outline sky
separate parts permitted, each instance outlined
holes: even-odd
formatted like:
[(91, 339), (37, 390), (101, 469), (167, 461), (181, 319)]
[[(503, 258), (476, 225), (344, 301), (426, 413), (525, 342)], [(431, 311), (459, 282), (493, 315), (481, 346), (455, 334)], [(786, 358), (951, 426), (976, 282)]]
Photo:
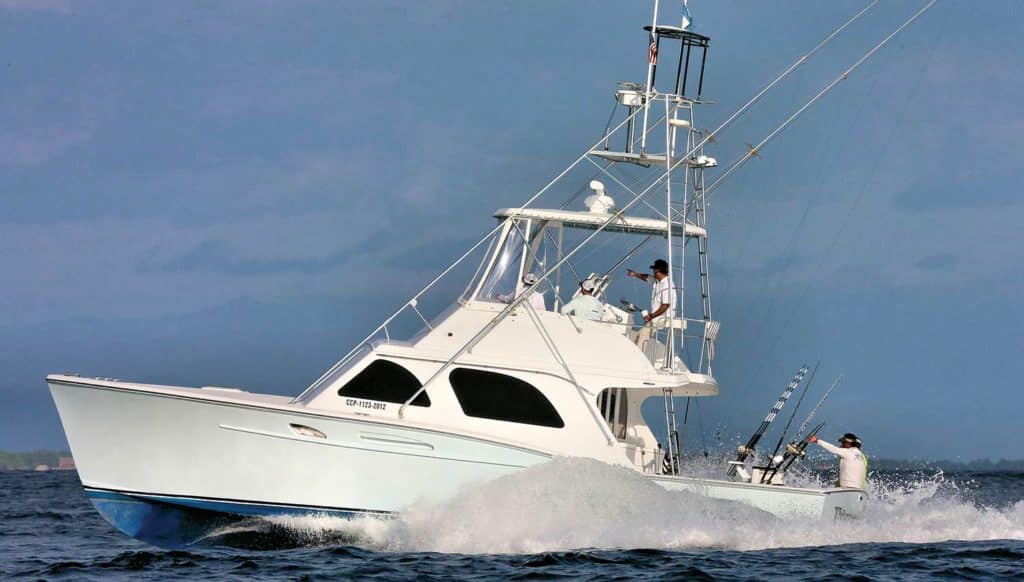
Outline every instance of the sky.
[[(63, 0), (0, 0), (0, 449), (26, 450), (67, 446), (43, 377), (65, 371), (167, 384), (240, 386), (253, 391), (296, 394), (489, 228), (493, 210), (519, 204), (602, 135), (617, 81), (643, 80), (649, 1), (221, 2), (136, 3)], [(918, 458), (1018, 458), (1024, 352), (1024, 239), (1019, 138), (1024, 132), (1023, 6), (1012, 0), (960, 3), (942, 0), (722, 185), (709, 210), (715, 316), (723, 325), (715, 367), (722, 396), (693, 402), (687, 445), (733, 444), (754, 429), (799, 364), (821, 362), (811, 402), (836, 375), (845, 378), (823, 414), (830, 433), (857, 432), (871, 455)], [(861, 6), (862, 2), (689, 2), (697, 31), (712, 37), (705, 94), (716, 102), (699, 112), (708, 127), (716, 124)], [(737, 157), (922, 4), (885, 1), (722, 135), (707, 151), (723, 162)], [(677, 2), (663, 2), (664, 21), (676, 20)]]

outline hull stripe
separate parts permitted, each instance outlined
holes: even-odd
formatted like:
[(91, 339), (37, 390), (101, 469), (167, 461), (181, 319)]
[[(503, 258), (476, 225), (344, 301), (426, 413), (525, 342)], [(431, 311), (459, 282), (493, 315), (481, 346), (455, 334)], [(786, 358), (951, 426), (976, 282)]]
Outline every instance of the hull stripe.
[(265, 515), (295, 513), (313, 513), (318, 512), (352, 514), (369, 514), (379, 516), (387, 516), (394, 515), (394, 511), (311, 505), (200, 496), (186, 496), (144, 492), (127, 491), (89, 486), (84, 486), (86, 493), (91, 499), (113, 501), (122, 500), (126, 497), (139, 501), (159, 502), (169, 504), (241, 515)]

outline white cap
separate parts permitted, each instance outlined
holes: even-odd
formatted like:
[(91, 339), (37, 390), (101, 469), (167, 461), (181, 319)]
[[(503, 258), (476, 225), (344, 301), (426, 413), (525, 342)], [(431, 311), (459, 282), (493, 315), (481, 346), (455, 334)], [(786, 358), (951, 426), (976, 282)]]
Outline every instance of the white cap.
[(523, 276), (522, 280), (524, 284), (530, 286), (536, 284), (539, 278), (533, 273), (528, 273)]
[(596, 282), (589, 278), (584, 280), (580, 284), (581, 290), (592, 293), (595, 289), (597, 285)]

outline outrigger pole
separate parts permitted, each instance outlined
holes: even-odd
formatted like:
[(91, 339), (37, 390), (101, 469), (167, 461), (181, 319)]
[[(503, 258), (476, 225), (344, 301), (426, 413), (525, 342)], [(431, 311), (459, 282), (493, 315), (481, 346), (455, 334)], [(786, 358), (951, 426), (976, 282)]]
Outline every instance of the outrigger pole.
[(757, 144), (749, 147), (747, 152), (733, 163), (712, 182), (705, 190), (705, 197), (709, 196), (723, 180), (727, 178), (737, 169), (752, 158), (758, 156), (761, 148), (789, 126), (804, 112), (833, 89), (840, 82), (847, 79), (849, 75), (859, 67), (892, 39), (921, 16), (934, 4), (936, 0), (931, 0), (887, 36), (836, 77), (818, 93), (792, 114)]
[[(862, 16), (873, 4), (871, 4), (837, 29), (810, 52), (804, 55), (722, 122), (713, 130), (708, 132), (682, 156), (671, 160), (666, 165), (666, 171), (633, 197), (629, 202), (622, 206), (573, 249), (540, 275), (537, 284), (546, 281), (550, 275), (564, 264), (610, 224), (619, 219), (629, 209), (645, 197), (664, 180), (670, 177), (673, 170), (687, 162), (690, 157), (713, 139), (721, 131), (732, 124), (774, 87), (805, 61), (809, 55), (818, 50), (851, 23)], [(476, 334), (463, 344), (423, 385), (415, 394), (399, 407), (399, 417), (403, 416), (405, 407), (422, 392), (458, 358), (468, 351), (526, 299), (527, 293), (521, 293)], [(576, 165), (589, 155), (589, 150), (519, 208), (525, 208)], [(310, 391), (331, 374), (333, 370), (342, 365), (346, 357), (327, 372), (305, 392)], [(617, 126), (616, 130), (639, 113), (639, 109)], [(383, 324), (368, 336), (366, 341), (383, 328)], [(646, 116), (649, 107), (650, 99), (643, 109)], [(476, 245), (482, 244), (487, 237), (483, 238)], [(646, 135), (646, 126), (642, 137)], [(497, 232), (497, 227), (490, 232)]]
[(800, 368), (780, 395), (778, 399), (760, 425), (744, 446), (739, 447), (738, 454), (734, 464), (731, 465), (728, 471), (728, 476), (734, 476), (737, 471), (737, 467), (745, 461), (748, 456), (753, 453), (755, 447), (762, 436), (784, 406), (787, 401), (795, 390), (802, 382), (809, 369), (805, 364)]

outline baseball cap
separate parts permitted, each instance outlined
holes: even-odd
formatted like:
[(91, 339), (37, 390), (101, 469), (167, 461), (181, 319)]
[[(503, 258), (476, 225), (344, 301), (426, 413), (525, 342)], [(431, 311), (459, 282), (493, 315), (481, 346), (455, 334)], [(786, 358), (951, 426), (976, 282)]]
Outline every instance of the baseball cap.
[(649, 268), (660, 271), (667, 274), (669, 270), (669, 266), (667, 262), (663, 259), (657, 259)]

